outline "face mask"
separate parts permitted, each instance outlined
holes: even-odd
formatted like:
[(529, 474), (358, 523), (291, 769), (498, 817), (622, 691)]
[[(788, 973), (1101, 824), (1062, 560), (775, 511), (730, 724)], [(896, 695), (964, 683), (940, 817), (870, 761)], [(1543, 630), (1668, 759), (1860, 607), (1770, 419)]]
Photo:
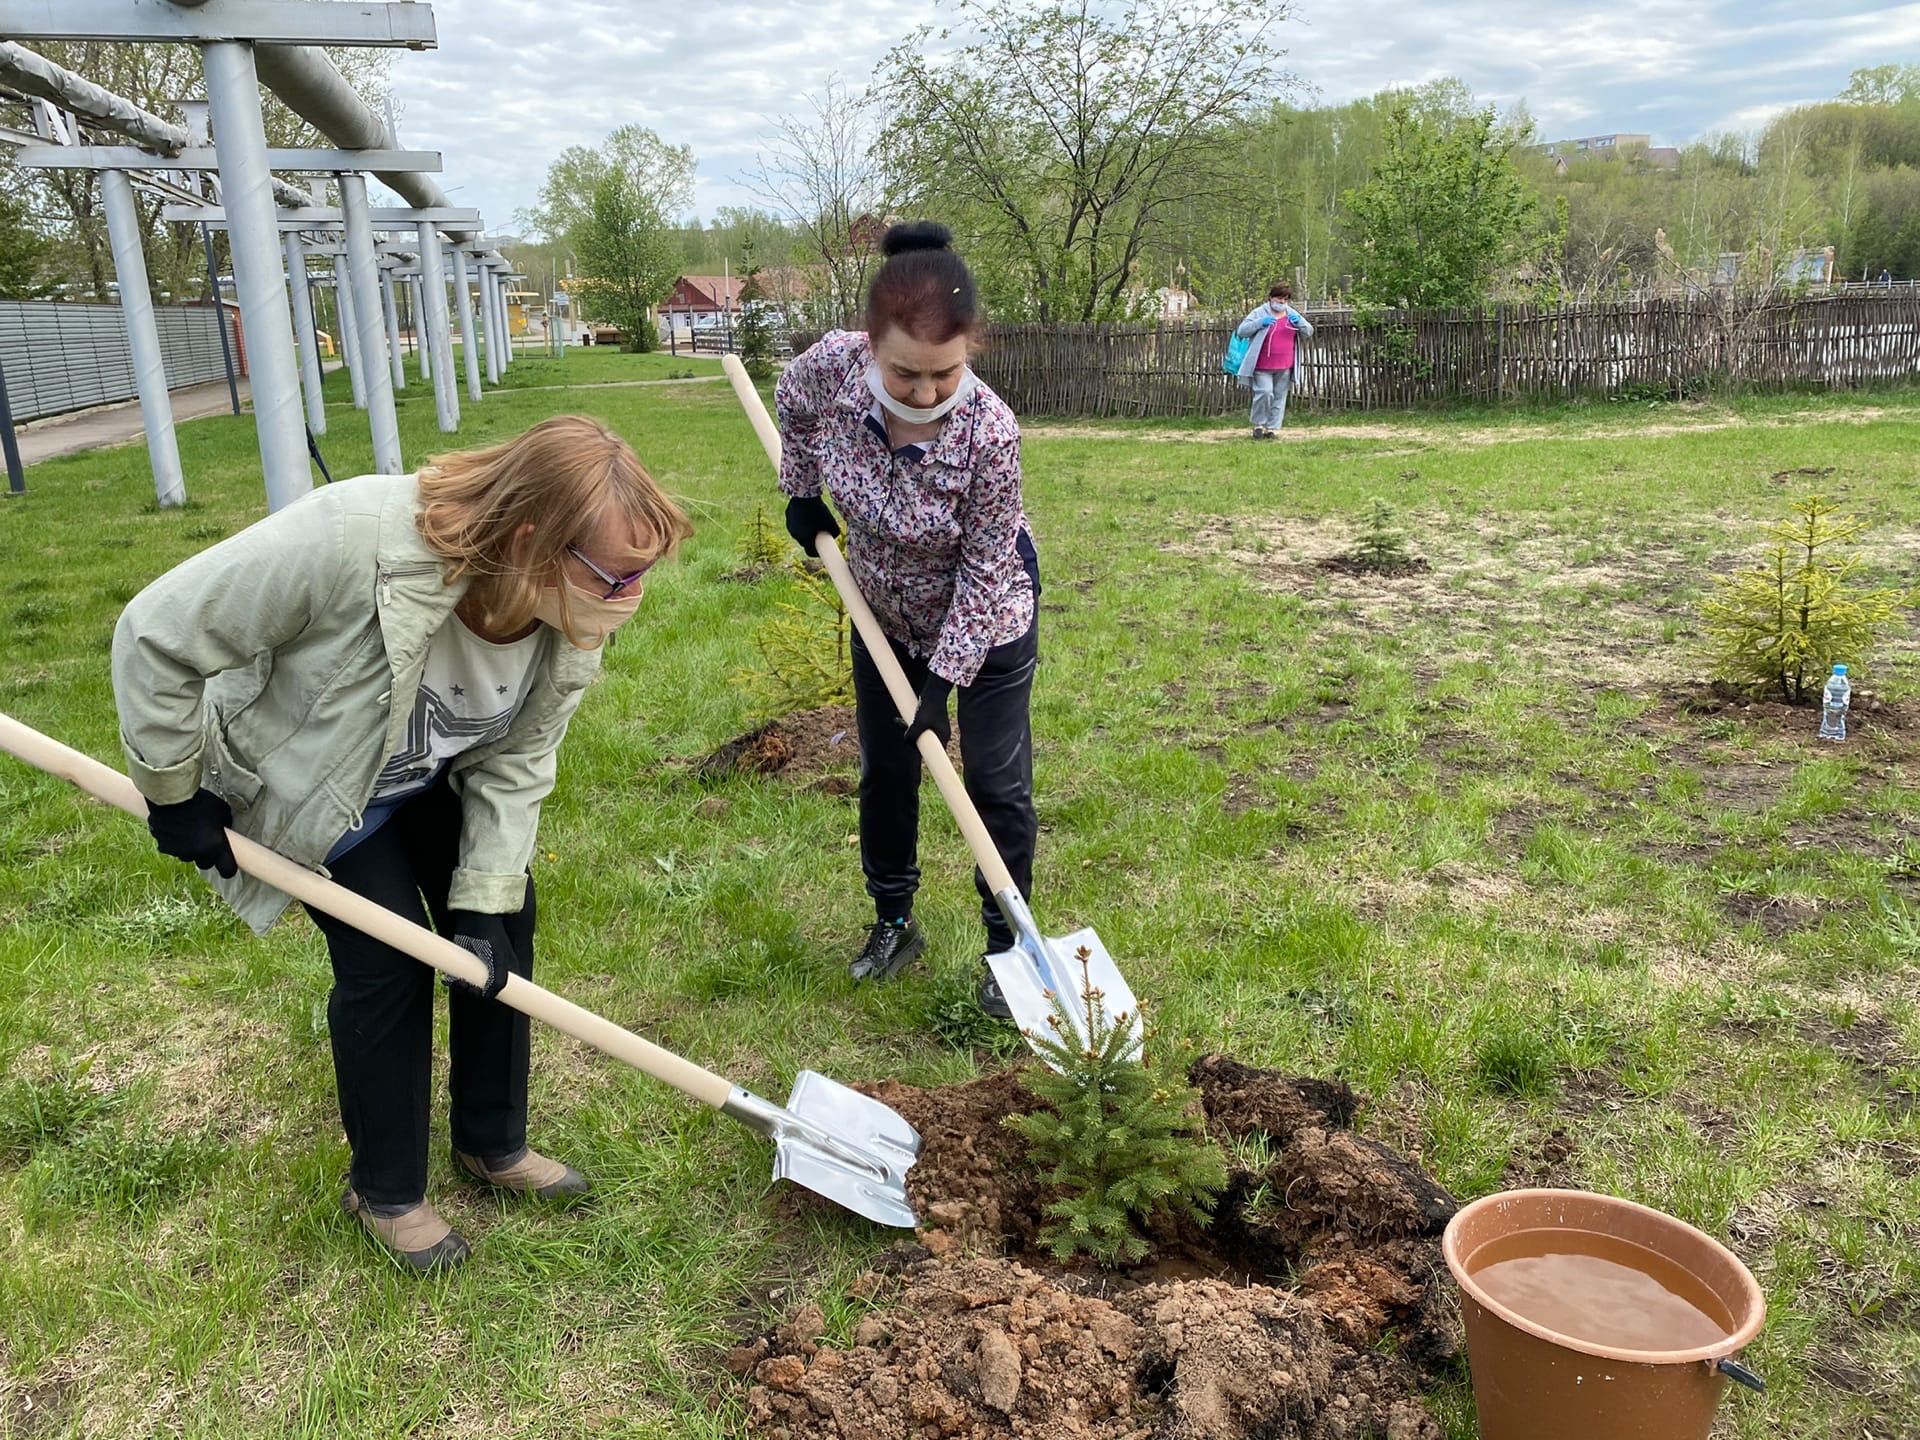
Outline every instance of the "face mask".
[[(550, 586), (542, 589), (534, 610), (535, 619), (561, 632), (578, 649), (597, 650), (613, 632), (634, 615), (642, 598), (639, 593), (608, 599), (586, 594), (575, 588), (568, 600), (575, 633), (569, 633), (561, 615), (559, 589)], [(589, 638), (592, 643), (582, 644), (575, 634)]]
[(888, 392), (877, 364), (871, 364), (866, 371), (867, 388), (884, 409), (897, 418), (911, 423), (924, 424), (941, 419), (972, 395), (978, 384), (977, 378), (970, 368), (965, 369), (956, 390), (946, 399), (932, 407), (915, 407), (898, 400)]

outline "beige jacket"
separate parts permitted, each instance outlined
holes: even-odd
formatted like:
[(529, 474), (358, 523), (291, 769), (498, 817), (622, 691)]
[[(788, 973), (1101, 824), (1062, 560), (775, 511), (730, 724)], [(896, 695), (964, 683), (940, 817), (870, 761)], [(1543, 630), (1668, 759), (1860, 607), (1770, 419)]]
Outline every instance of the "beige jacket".
[[(181, 802), (203, 785), (229, 800), (238, 832), (316, 869), (340, 837), (359, 822), (380, 770), (404, 739), (433, 633), (449, 619), (466, 586), (442, 581), (443, 561), (426, 547), (415, 525), (417, 491), (414, 477), (374, 475), (328, 485), (179, 565), (134, 597), (116, 626), (111, 672), (130, 777), (150, 802)], [(602, 658), (545, 629), (522, 706), (503, 739), (455, 758), (449, 772), (465, 811), (450, 906), (479, 912), (510, 913), (521, 907), (542, 802), (553, 786), (558, 745)], [(247, 923), (263, 934), (290, 902), (283, 893), (244, 873), (212, 882)]]

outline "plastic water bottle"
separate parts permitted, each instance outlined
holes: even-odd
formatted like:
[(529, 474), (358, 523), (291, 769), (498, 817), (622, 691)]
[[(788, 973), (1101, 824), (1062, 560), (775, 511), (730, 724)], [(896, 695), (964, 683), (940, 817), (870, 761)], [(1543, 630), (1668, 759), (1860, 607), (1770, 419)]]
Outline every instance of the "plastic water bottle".
[(1824, 690), (1822, 716), (1818, 735), (1822, 740), (1841, 741), (1846, 740), (1846, 721), (1850, 700), (1850, 683), (1848, 679), (1848, 667), (1844, 664), (1836, 664)]

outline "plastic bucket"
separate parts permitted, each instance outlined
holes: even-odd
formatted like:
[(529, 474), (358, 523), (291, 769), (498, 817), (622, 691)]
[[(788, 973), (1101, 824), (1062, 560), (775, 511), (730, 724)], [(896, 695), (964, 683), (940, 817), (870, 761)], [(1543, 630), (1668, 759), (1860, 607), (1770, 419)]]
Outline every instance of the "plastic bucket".
[[(1752, 1340), (1764, 1322), (1765, 1302), (1759, 1286), (1739, 1259), (1708, 1235), (1658, 1211), (1620, 1199), (1578, 1190), (1532, 1189), (1491, 1194), (1459, 1210), (1445, 1230), (1442, 1254), (1460, 1289), (1472, 1378), (1483, 1440), (1706, 1440), (1730, 1377), (1762, 1389), (1759, 1379), (1729, 1359)], [(1616, 1350), (1563, 1335), (1504, 1306), (1482, 1290), (1471, 1272), (1473, 1256), (1483, 1245), (1517, 1231), (1556, 1229), (1604, 1235), (1639, 1245), (1686, 1269), (1722, 1302), (1734, 1325), (1731, 1333), (1710, 1345), (1679, 1351)]]

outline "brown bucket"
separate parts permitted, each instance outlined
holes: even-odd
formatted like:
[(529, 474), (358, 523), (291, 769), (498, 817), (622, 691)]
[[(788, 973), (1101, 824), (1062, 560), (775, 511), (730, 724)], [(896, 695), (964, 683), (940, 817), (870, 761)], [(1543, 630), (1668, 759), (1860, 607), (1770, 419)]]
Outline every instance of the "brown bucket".
[[(1658, 1211), (1624, 1200), (1578, 1190), (1528, 1189), (1492, 1194), (1459, 1210), (1444, 1232), (1443, 1255), (1460, 1289), (1481, 1440), (1707, 1440), (1729, 1377), (1758, 1389), (1761, 1381), (1729, 1358), (1754, 1339), (1764, 1320), (1765, 1300), (1753, 1276), (1729, 1250), (1700, 1231)], [(1722, 1302), (1733, 1323), (1733, 1332), (1708, 1346), (1678, 1351), (1617, 1350), (1561, 1335), (1493, 1300), (1470, 1273), (1470, 1262), (1482, 1245), (1520, 1231), (1554, 1229), (1592, 1233), (1636, 1244), (1686, 1269)]]

